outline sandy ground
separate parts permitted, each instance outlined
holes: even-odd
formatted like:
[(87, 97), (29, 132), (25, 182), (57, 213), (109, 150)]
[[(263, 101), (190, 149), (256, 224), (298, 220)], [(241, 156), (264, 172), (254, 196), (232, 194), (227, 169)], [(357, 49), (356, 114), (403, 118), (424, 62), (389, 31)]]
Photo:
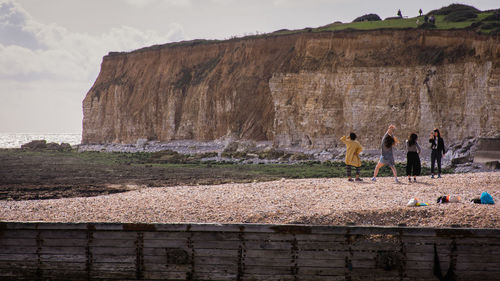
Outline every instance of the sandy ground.
[[(450, 227), (500, 228), (500, 172), (460, 174), (445, 175), (440, 180), (421, 176), (418, 183), (408, 183), (405, 177), (400, 177), (401, 183), (395, 183), (393, 178), (379, 178), (376, 183), (365, 178), (363, 182), (348, 182), (345, 178), (286, 180), (259, 183), (147, 188), (104, 196), (20, 201), (3, 201), (0, 205), (0, 221), (88, 222), (123, 222), (162, 223), (183, 222), (224, 223), (252, 223), (346, 225), (392, 225)], [(496, 201), (495, 205), (471, 204), (470, 199), (480, 196), (483, 191), (489, 192)], [(462, 201), (458, 203), (437, 204), (436, 199), (440, 196), (449, 194), (461, 196)], [(416, 196), (421, 202), (427, 202), (430, 206), (406, 207), (407, 201)]]

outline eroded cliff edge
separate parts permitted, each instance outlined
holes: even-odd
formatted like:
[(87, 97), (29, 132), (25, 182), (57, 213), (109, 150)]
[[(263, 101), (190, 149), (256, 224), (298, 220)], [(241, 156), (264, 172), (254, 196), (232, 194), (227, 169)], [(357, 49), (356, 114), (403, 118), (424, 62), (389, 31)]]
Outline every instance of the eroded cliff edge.
[(270, 140), (277, 148), (298, 147), (308, 149), (322, 149), (338, 144), (338, 137), (355, 130), (365, 147), (377, 148), (387, 125), (393, 122), (399, 129), (397, 135), (402, 139), (412, 130), (425, 138), (433, 127), (439, 127), (449, 141), (460, 140), (469, 137), (497, 135), (500, 130), (500, 38), (463, 31), (380, 30), (376, 31), (346, 31), (257, 37), (209, 43), (175, 44), (146, 48), (128, 53), (111, 54), (104, 57), (99, 75), (83, 102), (83, 127), (82, 144), (101, 143), (135, 143), (139, 138), (165, 142), (182, 139), (208, 141), (228, 137), (255, 141)]

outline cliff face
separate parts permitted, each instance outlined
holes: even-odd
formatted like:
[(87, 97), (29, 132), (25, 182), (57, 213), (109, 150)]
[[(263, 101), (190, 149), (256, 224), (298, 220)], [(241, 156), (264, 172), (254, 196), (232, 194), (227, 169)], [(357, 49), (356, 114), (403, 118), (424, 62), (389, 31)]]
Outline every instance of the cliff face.
[(393, 122), (398, 128), (397, 135), (404, 139), (412, 130), (425, 139), (433, 127), (439, 127), (448, 141), (457, 140), (472, 136), (490, 136), (500, 133), (500, 38), (459, 31), (386, 30), (387, 31), (309, 33), (281, 36), (235, 40), (213, 43), (174, 45), (147, 48), (129, 53), (112, 54), (104, 57), (99, 76), (83, 102), (84, 117), (82, 143), (134, 143), (141, 138), (163, 141), (185, 139), (207, 141), (229, 136), (249, 140), (272, 140), (277, 147), (326, 148), (338, 143), (338, 138), (352, 131), (357, 133), (365, 147), (377, 147), (388, 124)]

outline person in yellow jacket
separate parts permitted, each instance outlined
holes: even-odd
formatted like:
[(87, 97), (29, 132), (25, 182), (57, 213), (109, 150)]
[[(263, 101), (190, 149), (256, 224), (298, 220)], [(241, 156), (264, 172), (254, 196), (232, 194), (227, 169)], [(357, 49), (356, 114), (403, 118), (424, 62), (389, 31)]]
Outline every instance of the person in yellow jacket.
[(356, 134), (351, 132), (349, 137), (343, 136), (340, 140), (347, 146), (345, 160), (347, 175), (349, 181), (353, 181), (351, 174), (351, 170), (354, 166), (356, 170), (356, 176), (355, 181), (363, 181), (360, 177), (360, 173), (361, 161), (359, 155), (363, 149), (360, 143), (356, 139)]

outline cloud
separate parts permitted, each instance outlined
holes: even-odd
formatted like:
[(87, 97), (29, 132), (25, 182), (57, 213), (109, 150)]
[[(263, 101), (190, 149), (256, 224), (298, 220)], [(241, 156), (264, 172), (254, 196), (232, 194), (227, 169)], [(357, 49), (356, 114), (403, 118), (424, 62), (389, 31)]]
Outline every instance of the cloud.
[(191, 0), (126, 0), (126, 2), (130, 5), (141, 8), (151, 5), (158, 4), (164, 4), (172, 6), (177, 6), (186, 7), (191, 5)]
[(27, 12), (14, 2), (10, 1), (0, 2), (0, 44), (14, 44), (26, 46), (32, 49), (37, 49), (45, 47), (37, 39), (35, 34), (29, 29), (31, 19)]
[[(39, 108), (38, 112), (43, 112), (47, 116), (37, 116), (49, 120), (55, 120), (63, 115), (71, 115), (67, 119), (80, 121), (72, 123), (74, 127), (81, 129), (81, 103), (86, 93), (93, 83), (98, 73), (102, 57), (111, 51), (129, 51), (151, 45), (167, 43), (186, 39), (183, 27), (175, 23), (168, 25), (167, 32), (161, 34), (155, 31), (143, 30), (128, 26), (118, 26), (98, 35), (74, 32), (56, 24), (43, 24), (36, 21), (20, 6), (12, 0), (0, 1), (0, 100), (0, 111), (9, 112), (11, 121), (19, 120), (18, 127), (28, 127), (32, 125), (26, 123), (30, 118), (26, 116), (15, 118), (15, 114), (24, 115), (37, 115), (35, 108)], [(5, 123), (7, 119), (2, 119), (0, 123), (0, 131), (4, 130), (8, 124), (10, 129), (13, 125)], [(20, 103), (25, 107), (19, 108)], [(46, 130), (52, 130), (48, 126)]]
[(315, 6), (319, 4), (321, 5), (326, 4), (332, 5), (333, 4), (347, 3), (352, 0), (311, 0), (307, 1), (299, 0), (272, 0), (272, 4), (276, 6), (290, 7), (291, 6)]
[[(97, 36), (93, 36), (83, 33), (75, 33), (54, 24), (46, 25), (35, 22), (30, 17), (22, 8), (9, 1), (0, 4), (1, 32), (6, 35), (0, 37), (0, 78), (5, 77), (21, 76), (28, 77), (30, 73), (34, 76), (39, 76), (43, 74), (64, 79), (71, 79), (75, 80), (88, 79), (95, 74), (103, 55), (110, 51), (128, 51), (150, 45), (159, 44), (185, 39), (184, 29), (178, 24), (170, 24), (167, 33), (161, 35), (154, 31), (145, 31), (127, 26), (113, 28), (106, 33)], [(22, 37), (15, 35), (21, 30)]]

